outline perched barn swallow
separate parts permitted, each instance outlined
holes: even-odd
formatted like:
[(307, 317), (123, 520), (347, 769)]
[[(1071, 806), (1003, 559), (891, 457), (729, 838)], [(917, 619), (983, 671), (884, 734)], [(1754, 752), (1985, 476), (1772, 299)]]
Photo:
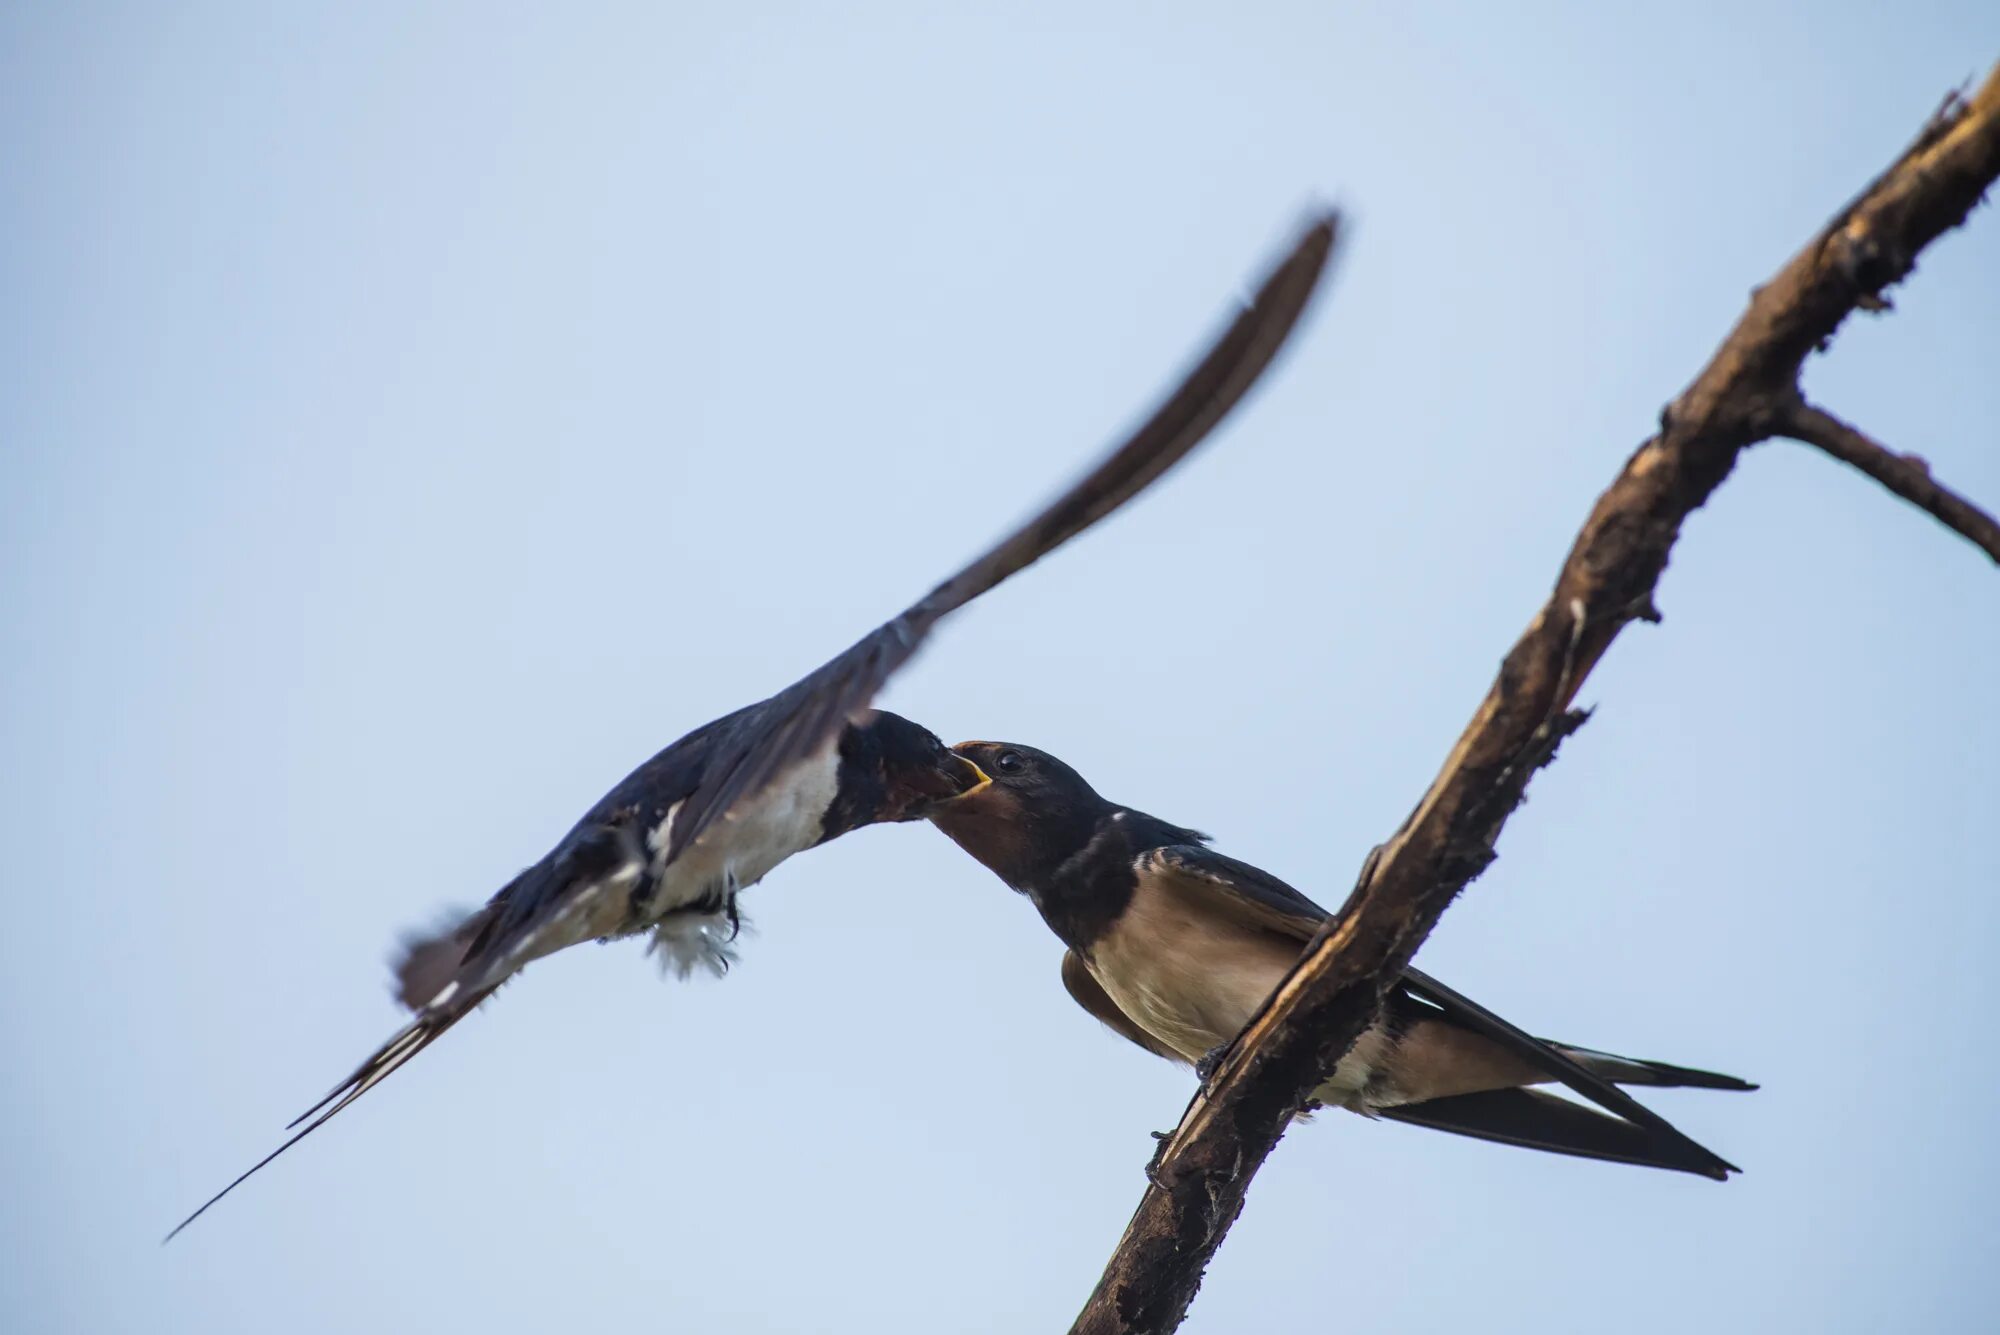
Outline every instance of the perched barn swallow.
[(784, 691), (690, 732), (643, 764), (601, 799), (557, 845), (464, 921), (441, 935), (411, 943), (397, 966), (398, 996), (415, 1017), (292, 1126), (298, 1132), (175, 1227), (176, 1234), (237, 1186), (422, 1051), (531, 961), (585, 941), (646, 934), (682, 974), (700, 965), (723, 970), (738, 921), (737, 895), (792, 855), (869, 823), (916, 819), (986, 779), (975, 765), (952, 753), (929, 730), (868, 705), (890, 675), (907, 662), (939, 621), (1120, 507), (1191, 450), (1248, 391), (1280, 350), (1308, 303), (1336, 243), (1337, 215), (1318, 214), (1200, 361), (1146, 422), (1091, 472), (1026, 524), (896, 617)]
[[(932, 823), (1032, 903), (1065, 946), (1061, 979), (1084, 1010), (1144, 1049), (1204, 1071), (1258, 1010), (1329, 915), (1304, 894), (1260, 869), (1209, 850), (1207, 836), (1106, 800), (1067, 764), (1027, 745), (972, 741), (953, 748), (991, 779), (930, 813)], [(1688, 1172), (1720, 1180), (1737, 1170), (1617, 1088), (1623, 1085), (1753, 1090), (1741, 1079), (1536, 1039), (1416, 969), (1406, 969), (1375, 1020), (1314, 1095), (1319, 1103), (1474, 1137), (1560, 1153)], [(1599, 1106), (1594, 1109), (1532, 1086), (1559, 1082)]]

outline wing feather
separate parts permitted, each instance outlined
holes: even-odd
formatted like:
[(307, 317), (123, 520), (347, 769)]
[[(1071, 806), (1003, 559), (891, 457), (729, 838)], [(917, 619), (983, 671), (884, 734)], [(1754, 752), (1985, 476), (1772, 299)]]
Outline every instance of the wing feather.
[(1209, 910), (1219, 912), (1247, 928), (1277, 933), (1303, 942), (1311, 938), (1329, 914), (1297, 889), (1259, 868), (1196, 844), (1157, 847), (1141, 854), (1134, 864), (1140, 876), (1156, 879)]
[(1703, 1149), (1693, 1154), (1681, 1143), (1662, 1140), (1644, 1127), (1537, 1089), (1507, 1089), (1454, 1096), (1377, 1110), (1379, 1117), (1475, 1138), (1573, 1156), (1686, 1172), (1723, 1181), (1734, 1168)]
[(1154, 413), (1120, 445), (1050, 505), (900, 614), (800, 681), (757, 707), (767, 726), (744, 734), (745, 745), (718, 760), (717, 771), (690, 796), (672, 834), (671, 860), (744, 799), (829, 743), (850, 718), (866, 708), (891, 675), (909, 661), (938, 622), (1119, 508), (1192, 450), (1243, 397), (1274, 359), (1306, 308), (1334, 249), (1339, 216), (1327, 211), (1316, 218), (1202, 358)]
[[(1419, 970), (1406, 967), (1399, 988), (1401, 1009), (1417, 1003), (1450, 1024), (1488, 1038), (1562, 1085), (1643, 1133), (1655, 1151), (1688, 1163), (1701, 1163), (1711, 1175), (1731, 1167), (1623, 1090), (1550, 1045)], [(1227, 913), (1242, 924), (1307, 941), (1329, 915), (1304, 894), (1263, 870), (1197, 845), (1176, 845), (1150, 850), (1137, 861), (1140, 875), (1161, 878), (1175, 889), (1211, 909)]]

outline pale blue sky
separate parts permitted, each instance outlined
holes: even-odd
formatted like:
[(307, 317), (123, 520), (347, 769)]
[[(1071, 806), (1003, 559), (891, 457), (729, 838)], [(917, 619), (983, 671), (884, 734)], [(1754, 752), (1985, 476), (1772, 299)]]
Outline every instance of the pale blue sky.
[[(872, 829), (784, 866), (747, 900), (760, 931), (726, 982), (673, 985), (628, 945), (557, 958), (163, 1251), (155, 1241), (397, 1024), (381, 962), (397, 931), (487, 895), (658, 744), (809, 669), (1023, 514), (1150, 402), (1312, 199), (1341, 200), (1356, 220), (1342, 271), (1279, 371), (1201, 456), (1122, 515), (953, 622), (884, 701), (946, 734), (1026, 740), (1070, 759), (1108, 794), (1188, 825), (1331, 902), (1423, 788), (1555, 570), (1587, 506), (1765, 277), (1908, 139), (1946, 90), (2000, 57), (2000, 7), (1729, 5), (1194, 5), (445, 7), (9, 5), (0, 21), (0, 835), (9, 851), (0, 957), (1, 1326), (30, 1332), (1046, 1331), (1064, 1328), (1106, 1259), (1191, 1081), (1098, 1028), (1060, 990), (1057, 946), (1027, 906), (926, 827)], [(1326, 1114), (1280, 1146), (1198, 1299), (1189, 1331), (1969, 1331), (1998, 1302), (1992, 944), (2000, 932), (1995, 571), (1931, 522), (1801, 447), (1769, 445), (1691, 522), (1663, 586), (1664, 627), (1633, 629), (1584, 692), (1598, 708), (1421, 957), (1429, 970), (1539, 1033), (1761, 1079), (1757, 1095), (1661, 1094), (1655, 1104), (1747, 1172), (1729, 1185), (1560, 1159)], [(1860, 321), (1808, 375), (1816, 395), (1976, 496), (2000, 504), (2000, 218), (1990, 210), (1930, 252), (1890, 318)]]

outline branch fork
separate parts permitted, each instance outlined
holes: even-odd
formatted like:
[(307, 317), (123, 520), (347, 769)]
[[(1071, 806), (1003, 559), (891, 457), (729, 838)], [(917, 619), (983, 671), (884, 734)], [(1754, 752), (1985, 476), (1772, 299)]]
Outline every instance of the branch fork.
[(1367, 858), (1347, 902), (1308, 943), (1299, 962), (1229, 1047), (1149, 1166), (1150, 1185), (1071, 1335), (1139, 1335), (1177, 1328), (1216, 1249), (1241, 1210), (1248, 1182), (1291, 1120), (1373, 1017), (1384, 994), (1457, 894), (1495, 858), (1495, 842), (1534, 774), (1588, 715), (1573, 708), (1576, 693), (1620, 631), (1634, 620), (1658, 621), (1654, 594), (1682, 525), (1727, 477), (1744, 448), (1778, 435), (1800, 440), (1851, 466), (1928, 513), (2000, 563), (2000, 522), (1933, 478), (1923, 459), (1896, 453), (1803, 398), (1800, 367), (1855, 310), (1886, 310), (1882, 290), (1905, 278), (1924, 247), (1963, 221), (2000, 174), (2000, 66), (1973, 95), (1948, 97), (1907, 149), (1761, 288), (1701, 373), (1662, 411), (1659, 432), (1635, 451), (1586, 519), (1545, 603), (1516, 644), (1434, 781), (1402, 826)]

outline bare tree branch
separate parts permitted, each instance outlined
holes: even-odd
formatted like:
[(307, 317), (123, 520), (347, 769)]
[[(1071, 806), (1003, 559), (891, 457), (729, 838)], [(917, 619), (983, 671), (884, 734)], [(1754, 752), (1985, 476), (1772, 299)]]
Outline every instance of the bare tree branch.
[(1461, 889), (1493, 860), (1495, 841), (1533, 773), (1581, 718), (1570, 709), (1579, 687), (1622, 628), (1634, 619), (1656, 619), (1652, 596), (1683, 522), (1726, 478), (1743, 448), (1799, 425), (1799, 368), (1855, 308), (1882, 309), (1882, 289), (1905, 278), (1922, 248), (1963, 220), (2000, 173), (2000, 66), (1971, 99), (1949, 98), (1911, 146), (1759, 291), (1705, 368), (1662, 414), (1660, 433), (1640, 446), (1590, 513), (1559, 574), (1553, 592), (1506, 658), (1496, 680), (1415, 811), (1371, 857), (1342, 911), (1326, 924), (1193, 1101), (1155, 1161), (1152, 1181), (1072, 1335), (1168, 1332), (1179, 1326), (1210, 1258), (1240, 1211), (1248, 1182), (1296, 1112), (1373, 1016), (1381, 996)]
[(1778, 428), (1779, 434), (1812, 445), (1881, 483), (1884, 487), (1920, 508), (1985, 551), (1996, 564), (2000, 564), (2000, 523), (1968, 500), (1933, 479), (1927, 463), (1919, 456), (1896, 454), (1850, 424), (1802, 400), (1792, 405)]

